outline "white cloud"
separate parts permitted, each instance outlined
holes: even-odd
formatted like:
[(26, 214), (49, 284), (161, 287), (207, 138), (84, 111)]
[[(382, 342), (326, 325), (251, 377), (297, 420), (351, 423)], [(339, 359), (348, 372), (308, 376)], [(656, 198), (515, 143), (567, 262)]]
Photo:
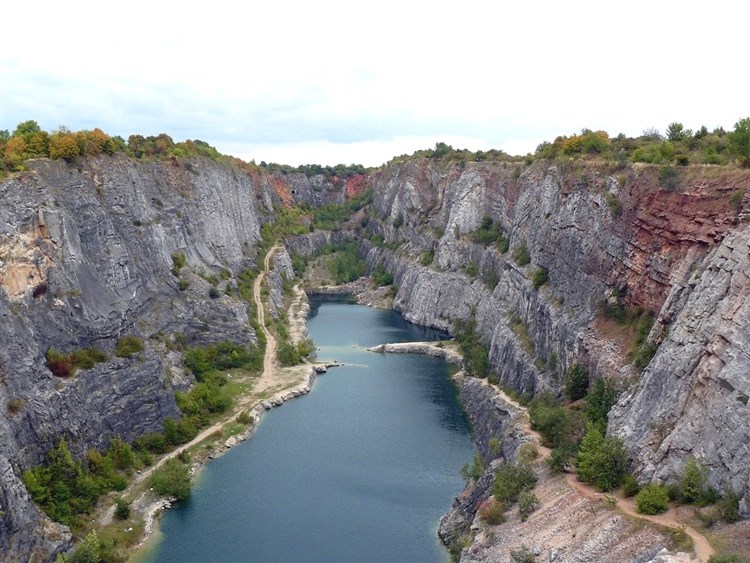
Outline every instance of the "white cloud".
[[(173, 5), (136, 0), (114, 7), (92, 2), (53, 2), (46, 0), (24, 6), (21, 2), (4, 8), (4, 50), (0, 64), (3, 86), (3, 128), (12, 129), (20, 120), (35, 119), (47, 130), (63, 124), (74, 129), (97, 127), (121, 136), (166, 132), (176, 139), (200, 138), (243, 157), (260, 154), (327, 163), (380, 161), (452, 138), (469, 139), (479, 147), (526, 153), (541, 141), (589, 128), (636, 135), (649, 126), (663, 129), (675, 119), (689, 127), (731, 125), (747, 114), (743, 18), (736, 14), (736, 3), (720, 0), (707, 7), (689, 2), (647, 2), (639, 0), (619, 5), (587, 1), (534, 3), (386, 1), (364, 5), (326, 0), (315, 2), (277, 1), (272, 3), (188, 2)], [(404, 139), (425, 141), (405, 150)], [(308, 149), (310, 158), (294, 156)]]

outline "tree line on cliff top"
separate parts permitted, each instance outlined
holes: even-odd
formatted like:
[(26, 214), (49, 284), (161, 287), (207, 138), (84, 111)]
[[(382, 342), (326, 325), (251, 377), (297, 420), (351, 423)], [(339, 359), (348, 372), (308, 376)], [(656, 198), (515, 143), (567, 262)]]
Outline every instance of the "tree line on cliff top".
[[(533, 154), (515, 158), (500, 150), (476, 151), (457, 149), (443, 142), (436, 143), (435, 147), (395, 157), (388, 163), (398, 163), (420, 158), (443, 161), (475, 162), (490, 161), (523, 161), (528, 164), (537, 159), (579, 158), (584, 157), (597, 158), (621, 163), (674, 164), (680, 165), (697, 164), (727, 165), (735, 163), (750, 168), (750, 116), (737, 121), (728, 133), (721, 126), (710, 131), (705, 125), (695, 131), (685, 128), (682, 123), (673, 122), (668, 125), (664, 134), (655, 129), (647, 129), (639, 137), (628, 137), (622, 133), (612, 138), (607, 132), (582, 129), (580, 134), (558, 136), (554, 141), (541, 143)], [(248, 163), (234, 157), (224, 155), (203, 140), (188, 140), (175, 143), (169, 135), (162, 133), (156, 136), (131, 135), (126, 142), (121, 136), (110, 136), (98, 128), (74, 132), (63, 126), (50, 133), (42, 130), (36, 121), (29, 120), (19, 124), (12, 133), (7, 130), (0, 131), (0, 175), (24, 169), (24, 164), (28, 159), (44, 157), (72, 161), (81, 156), (92, 156), (121, 152), (138, 159), (161, 159), (203, 156), (216, 161), (230, 162), (247, 169), (265, 169), (284, 173), (299, 172), (309, 176), (322, 175), (329, 179), (343, 178), (366, 173), (368, 169), (358, 164), (330, 166), (311, 164), (295, 167), (273, 163)]]

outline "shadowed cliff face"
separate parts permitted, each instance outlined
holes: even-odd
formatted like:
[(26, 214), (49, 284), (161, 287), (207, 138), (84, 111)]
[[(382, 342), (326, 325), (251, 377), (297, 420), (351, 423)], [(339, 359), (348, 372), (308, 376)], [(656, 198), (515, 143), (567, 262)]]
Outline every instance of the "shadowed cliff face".
[[(231, 277), (256, 262), (261, 222), (268, 219), (274, 205), (296, 202), (316, 206), (342, 201), (369, 184), (375, 194), (368, 228), (385, 239), (386, 245), (362, 244), (370, 269), (380, 264), (393, 273), (398, 290), (394, 304), (410, 321), (451, 330), (455, 319), (474, 318), (500, 382), (519, 391), (560, 390), (567, 366), (580, 360), (595, 377), (616, 376), (635, 383), (612, 413), (611, 431), (623, 437), (643, 478), (671, 479), (692, 454), (710, 468), (712, 485), (748, 493), (750, 412), (750, 359), (747, 354), (748, 228), (728, 199), (749, 182), (746, 174), (709, 169), (685, 171), (683, 189), (671, 192), (658, 188), (657, 171), (649, 167), (609, 170), (602, 164), (496, 163), (441, 164), (427, 159), (387, 166), (364, 179), (360, 176), (344, 181), (292, 174), (249, 172), (203, 159), (141, 162), (119, 155), (83, 160), (78, 166), (41, 159), (0, 185), (0, 508), (0, 551), (24, 558), (31, 553), (49, 554), (68, 546), (67, 532), (44, 519), (32, 505), (18, 477), (24, 468), (43, 461), (45, 452), (63, 435), (77, 455), (91, 447), (104, 448), (115, 433), (129, 441), (147, 431), (159, 430), (164, 417), (178, 417), (173, 388), (187, 385), (179, 354), (167, 350), (163, 340), (179, 333), (190, 343), (255, 341), (244, 304), (223, 295), (210, 300), (207, 277), (227, 271)], [(597, 306), (617, 294), (626, 305), (654, 311), (657, 321), (651, 335), (663, 342), (643, 376), (635, 374), (622, 341), (599, 330)], [(137, 359), (112, 358), (67, 380), (54, 377), (44, 364), (50, 346), (64, 351), (94, 345), (111, 353), (118, 337), (128, 333), (144, 338), (146, 349)], [(471, 235), (487, 216), (500, 225), (509, 239), (510, 251), (474, 243)], [(316, 232), (289, 242), (290, 249), (305, 254), (347, 234)], [(523, 241), (529, 249), (530, 265), (520, 267), (511, 257)], [(549, 271), (549, 282), (536, 290), (532, 285), (533, 271), (543, 267)], [(174, 253), (184, 254), (186, 264), (177, 277), (172, 273)]]

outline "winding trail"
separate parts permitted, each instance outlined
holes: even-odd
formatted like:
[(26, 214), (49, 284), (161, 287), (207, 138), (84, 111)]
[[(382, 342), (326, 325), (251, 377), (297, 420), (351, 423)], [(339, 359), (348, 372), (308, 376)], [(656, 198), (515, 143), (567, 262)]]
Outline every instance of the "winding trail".
[(144, 480), (170, 459), (174, 458), (184, 451), (200, 443), (216, 432), (221, 431), (228, 422), (233, 419), (251, 403), (258, 401), (257, 394), (278, 384), (275, 377), (276, 372), (275, 363), (277, 342), (274, 336), (265, 326), (265, 311), (261, 296), (261, 289), (263, 281), (270, 270), (270, 262), (275, 252), (279, 250), (280, 246), (274, 245), (267, 253), (264, 260), (264, 268), (254, 280), (253, 291), (253, 299), (255, 303), (258, 322), (266, 340), (266, 345), (263, 364), (263, 371), (253, 387), (253, 392), (245, 395), (239, 399), (232, 410), (225, 416), (210, 426), (201, 431), (195, 438), (172, 451), (164, 454), (162, 458), (147, 469), (143, 470), (137, 478), (133, 480), (133, 484)]
[[(676, 510), (673, 506), (665, 513), (658, 515), (645, 515), (638, 512), (634, 498), (625, 498), (620, 491), (611, 495), (606, 495), (587, 484), (578, 481), (575, 473), (566, 473), (565, 478), (567, 483), (585, 497), (600, 499), (615, 498), (619, 509), (626, 514), (635, 518), (648, 521), (663, 526), (679, 529), (688, 535), (693, 541), (695, 552), (701, 562), (707, 562), (715, 552), (705, 536), (697, 530), (679, 521), (676, 516)], [(498, 394), (506, 401), (518, 409), (522, 414), (521, 430), (532, 437), (544, 460), (552, 453), (550, 449), (542, 445), (542, 438), (540, 434), (531, 428), (530, 417), (527, 408), (517, 402), (501, 390), (496, 387)]]

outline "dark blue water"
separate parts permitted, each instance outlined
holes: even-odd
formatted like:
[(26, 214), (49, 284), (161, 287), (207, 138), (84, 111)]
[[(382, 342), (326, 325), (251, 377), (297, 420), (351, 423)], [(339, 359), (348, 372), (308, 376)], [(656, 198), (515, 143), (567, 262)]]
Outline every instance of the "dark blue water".
[(334, 359), (348, 364), (319, 377), (311, 393), (268, 412), (253, 438), (207, 465), (189, 501), (165, 514), (161, 522), (163, 537), (152, 560), (162, 562), (210, 561), (349, 562), (444, 561), (448, 558), (436, 535), (437, 523), (463, 485), (459, 469), (473, 457), (470, 431), (460, 407), (444, 361), (421, 356), (373, 354), (357, 348), (387, 342), (432, 339), (436, 333), (407, 323), (397, 313), (338, 302), (312, 302), (309, 333), (320, 348), (320, 359)]

